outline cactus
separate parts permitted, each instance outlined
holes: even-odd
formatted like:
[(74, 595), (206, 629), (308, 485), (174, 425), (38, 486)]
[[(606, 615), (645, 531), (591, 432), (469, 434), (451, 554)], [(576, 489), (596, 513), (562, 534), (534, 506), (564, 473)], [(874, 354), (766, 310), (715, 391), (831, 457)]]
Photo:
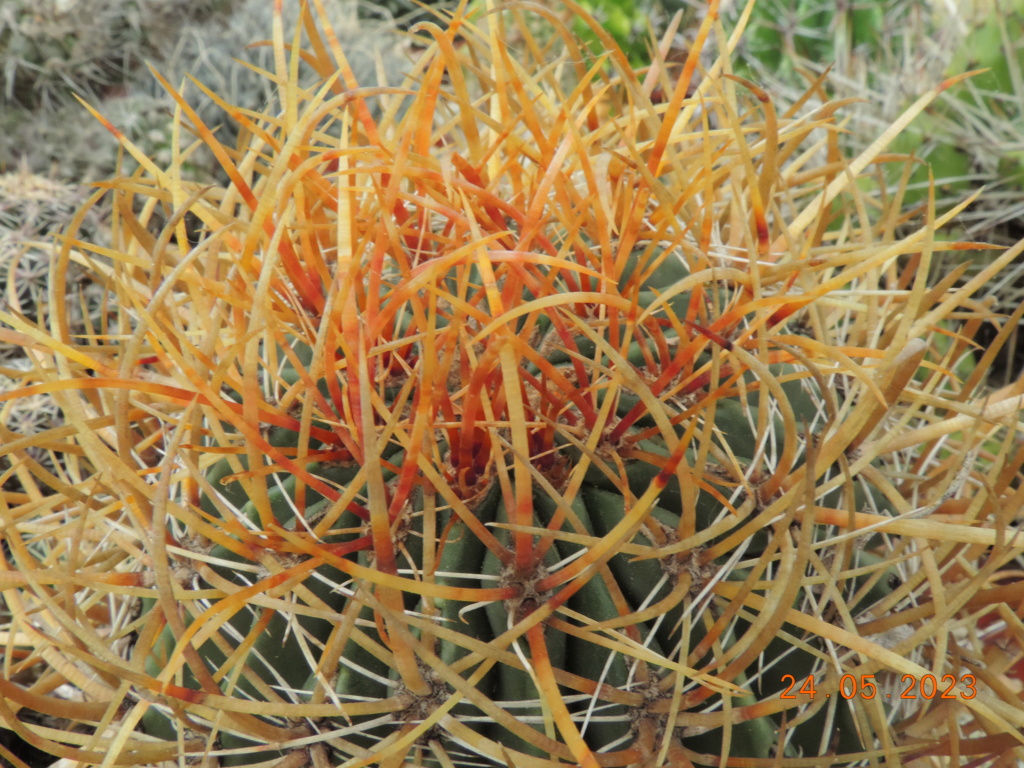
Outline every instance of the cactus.
[[(664, 11), (659, 0), (587, 0), (580, 5), (601, 24), (603, 30), (614, 39), (619, 49), (623, 51), (634, 67), (648, 65), (651, 60), (648, 44), (648, 29), (662, 26)], [(598, 54), (603, 50), (603, 42), (583, 18), (576, 18), (573, 31)]]
[[(866, 188), (865, 168), (951, 81), (937, 85), (860, 158), (842, 160), (833, 113), (777, 114), (769, 94), (729, 72), (729, 49), (696, 80), (697, 44), (672, 82), (655, 68), (645, 83), (597, 23), (568, 1), (608, 50), (604, 59), (586, 54), (566, 24), (534, 37), (540, 7), (493, 5), (422, 29), (434, 40), (397, 90), (359, 88), (315, 1), (301, 11), (309, 39), (300, 56), (323, 82), (298, 86), (299, 53), (275, 24), (273, 80), (281, 107), (260, 115), (233, 109), (247, 143), (226, 148), (168, 82), (183, 117), (222, 165), (228, 184), (213, 187), (183, 178), (178, 145), (163, 168), (97, 113), (141, 165), (135, 177), (110, 183), (119, 216), (109, 249), (67, 237), (52, 276), (59, 291), (67, 264), (84, 263), (112, 293), (118, 331), (73, 338), (56, 319), (49, 333), (5, 312), (13, 331), (30, 336), (41, 363), (5, 401), (49, 391), (61, 406), (66, 424), (32, 436), (2, 435), (25, 490), (2, 505), (12, 673), (37, 675), (29, 688), (4, 671), (2, 719), (28, 741), (66, 759), (126, 765), (191, 760), (210, 765), (782, 765), (996, 755), (1019, 748), (1024, 718), (1002, 674), (1024, 653), (1017, 585), (998, 585), (999, 571), (1024, 553), (1016, 530), (1024, 456), (1019, 419), (1024, 383), (987, 393), (980, 384), (985, 367), (957, 368), (969, 345), (957, 327), (989, 319), (972, 294), (1024, 249), (1022, 242), (961, 287), (925, 282), (934, 252), (974, 246), (938, 240), (937, 229), (959, 212), (930, 213), (915, 231), (897, 240), (900, 196)], [(28, 709), (65, 716), (91, 730), (57, 734), (17, 716)], [(984, 647), (974, 619), (998, 612), (1006, 622), (1000, 648)], [(64, 449), (68, 463), (50, 473), (25, 453), (42, 444)], [(712, 2), (698, 44), (719, 24)], [(58, 695), (66, 682), (82, 691), (74, 702)]]
[[(253, 43), (267, 38), (273, 21), (274, 4), (263, 0), (245, 0), (220, 24), (199, 23), (183, 27), (177, 43), (165, 54), (161, 74), (175, 86), (187, 78), (193, 78), (218, 94), (226, 103), (238, 108), (259, 112), (281, 108), (276, 102), (278, 94), (263, 72), (274, 69), (273, 50)], [(387, 19), (369, 17), (362, 4), (351, 0), (337, 0), (325, 5), (325, 16), (344, 45), (356, 77), (363, 83), (394, 87), (401, 82), (410, 65), (408, 42)], [(208, 125), (218, 128), (220, 142), (229, 146), (234, 143), (239, 123), (230, 119), (225, 110), (190, 83), (185, 90), (190, 104)], [(301, 33), (297, 3), (286, 3), (281, 20), (290, 38), (297, 29)], [(319, 73), (302, 63), (299, 80), (302, 87), (317, 84)], [(147, 77), (135, 86), (150, 91), (152, 95), (166, 98), (166, 92), (152, 77)], [(250, 67), (239, 66), (235, 61), (240, 58)]]
[[(947, 68), (956, 51), (969, 39), (959, 15), (928, 0), (875, 0), (835, 3), (805, 0), (794, 3), (767, 0), (758, 4), (751, 18), (752, 29), (745, 42), (736, 70), (794, 101), (803, 95), (811, 79), (829, 71), (823, 86), (836, 98), (864, 98), (864, 102), (849, 114), (851, 124), (843, 142), (849, 153), (856, 155), (869, 144), (877, 132), (942, 77), (962, 73), (973, 67)], [(927, 198), (929, 166), (933, 167), (940, 193), (949, 195), (949, 205), (958, 201), (973, 179), (956, 147), (933, 141), (936, 126), (931, 114), (942, 110), (943, 96), (924, 117), (897, 137), (891, 148), (908, 154), (912, 151), (929, 161), (914, 167), (906, 202), (919, 203)], [(901, 168), (893, 166), (888, 179), (893, 186), (898, 184)], [(733, 5), (732, 15), (743, 9)]]
[[(50, 238), (65, 228), (84, 197), (76, 187), (22, 171), (0, 175), (0, 300), (4, 309), (30, 322), (45, 325), (50, 316), (47, 288), (57, 249)], [(49, 393), (39, 393), (4, 403), (0, 408), (0, 421), (11, 433), (31, 437), (63, 424), (62, 415), (54, 398)], [(102, 302), (97, 295), (98, 286), (88, 283), (84, 271), (73, 265), (67, 274), (75, 288), (68, 293), (63, 308), (72, 333), (81, 334), (96, 320)], [(0, 336), (0, 391), (9, 392), (22, 388), (33, 364), (25, 337), (16, 334)], [(52, 472), (56, 454), (41, 446), (27, 448), (27, 455)], [(79, 221), (82, 235), (96, 234), (98, 221), (88, 213)], [(11, 463), (7, 456), (0, 458), (6, 487), (13, 488), (20, 483), (10, 478)], [(8, 323), (0, 321), (0, 331), (12, 331)]]
[(174, 29), (185, 18), (203, 18), (224, 3), (187, 0), (44, 0), (9, 0), (0, 11), (0, 69), (3, 73), (4, 102), (30, 108), (42, 107), (50, 109), (71, 100), (71, 91), (95, 95), (107, 87), (122, 82), (125, 74), (158, 52), (168, 29)]
[[(0, 285), (3, 291), (2, 300), (6, 308), (32, 321), (44, 320), (49, 299), (47, 292), (50, 272), (56, 249), (50, 237), (66, 227), (84, 197), (77, 187), (29, 173), (24, 168), (16, 173), (0, 174)], [(24, 340), (0, 339), (0, 359), (24, 358), (26, 350)], [(79, 226), (84, 237), (98, 234), (99, 222), (91, 213), (84, 216)], [(75, 319), (73, 323), (75, 332), (82, 332), (81, 313), (72, 301), (68, 310)], [(85, 276), (76, 266), (71, 271), (72, 282), (80, 282)], [(87, 293), (95, 293), (94, 289), (87, 289)]]
[[(168, 116), (175, 103), (155, 81), (142, 60), (150, 61), (175, 86), (194, 77), (235, 107), (256, 111), (267, 109), (275, 93), (265, 77), (256, 70), (237, 65), (238, 58), (263, 71), (274, 66), (268, 49), (254, 44), (269, 34), (274, 3), (263, 0), (215, 0), (199, 3), (188, 0), (150, 0), (143, 5), (119, 0), (46, 0), (40, 5), (17, 0), (12, 7), (0, 9), (0, 63), (6, 78), (5, 100), (11, 108), (0, 111), (0, 170), (26, 164), (36, 173), (56, 174), (67, 180), (102, 178), (136, 169), (131, 157), (122, 165), (105, 129), (87, 114), (71, 93), (84, 94), (146, 154), (166, 166), (170, 161), (171, 134)], [(352, 63), (362, 81), (399, 83), (409, 64), (408, 39), (399, 33), (387, 10), (352, 0), (334, 0), (327, 7), (329, 19), (352, 56)], [(238, 124), (193, 85), (183, 92), (226, 146), (234, 144)], [(197, 179), (217, 168), (214, 159), (200, 145), (182, 169)], [(289, 36), (295, 29), (298, 4), (288, 3), (283, 17)], [(316, 73), (304, 73), (303, 83), (312, 82)]]
[[(1020, 236), (1024, 182), (1018, 149), (1019, 126), (1024, 110), (1024, 78), (1024, 5), (1018, 1), (996, 3), (935, 3), (928, 0), (878, 0), (838, 4), (804, 0), (795, 4), (769, 0), (757, 3), (736, 69), (789, 103), (802, 98), (809, 81), (829, 70), (823, 85), (835, 99), (856, 98), (859, 105), (851, 111), (843, 148), (849, 155), (859, 154), (873, 139), (878, 130), (940, 79), (972, 70), (977, 73), (943, 94), (918, 121), (894, 139), (889, 150), (916, 155), (903, 200), (908, 212), (918, 212), (926, 205), (933, 177), (939, 207), (958, 203), (971, 189), (985, 185), (975, 201), (952, 224), (962, 236), (997, 244), (1013, 243)], [(1003, 273), (991, 292), (995, 311), (1011, 316), (1024, 293), (1024, 262)], [(1024, 347), (1018, 343), (1019, 329), (988, 371), (993, 386), (1006, 385), (1024, 371)], [(962, 266), (959, 253), (939, 254), (933, 265), (936, 280)], [(885, 175), (892, 189), (900, 185), (903, 168), (891, 164)], [(967, 277), (999, 254), (993, 249), (988, 256), (978, 254)], [(996, 332), (986, 325), (975, 341), (984, 348)], [(738, 15), (743, 7), (734, 5), (730, 12)]]

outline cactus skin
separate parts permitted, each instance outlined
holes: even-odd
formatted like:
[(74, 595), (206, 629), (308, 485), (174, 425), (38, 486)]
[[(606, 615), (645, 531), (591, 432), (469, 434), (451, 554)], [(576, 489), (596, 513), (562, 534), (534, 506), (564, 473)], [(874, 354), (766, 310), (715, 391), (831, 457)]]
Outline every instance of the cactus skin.
[[(17, 567), (39, 573), (18, 592), (19, 632), (58, 616), (47, 653), (97, 701), (59, 707), (92, 724), (116, 712), (115, 737), (98, 734), (74, 758), (140, 764), (196, 758), (228, 765), (569, 765), (806, 764), (809, 754), (850, 762), (941, 749), (951, 723), (985, 722), (986, 738), (1012, 749), (1020, 712), (996, 695), (947, 702), (951, 716), (891, 722), (885, 700), (840, 700), (840, 675), (965, 674), (978, 644), (938, 656), (988, 598), (978, 587), (1023, 550), (1007, 533), (1024, 455), (1013, 443), (1018, 392), (996, 393), (971, 412), (949, 370), (963, 340), (939, 351), (930, 330), (956, 308), (975, 307), (966, 288), (948, 296), (895, 267), (942, 246), (929, 226), (897, 242), (885, 217), (876, 225), (832, 143), (827, 170), (784, 173), (823, 122), (779, 119), (768, 96), (711, 68), (688, 103), (690, 65), (656, 108), (625, 59), (590, 21), (611, 52), (607, 69), (581, 57), (565, 26), (535, 37), (521, 6), (425, 29), (435, 41), (405, 84), (415, 95), (362, 92), (318, 27), (316, 7), (307, 8), (305, 63), (326, 81), (301, 89), (281, 25), (274, 31), (280, 109), (256, 119), (238, 111), (247, 144), (225, 149), (203, 125), (192, 125), (224, 167), (226, 186), (195, 184), (149, 160), (121, 134), (141, 173), (115, 184), (121, 218), (117, 249), (94, 248), (113, 262), (91, 265), (117, 293), (120, 331), (76, 341), (57, 327), (39, 387), (54, 392), (69, 418), (59, 437), (94, 468), (79, 489), (52, 477), (62, 517), (46, 549), (30, 497), (6, 522)], [(140, 608), (126, 623), (61, 635), (67, 625), (103, 619), (92, 589)], [(84, 552), (70, 581), (65, 542), (73, 523), (110, 548)], [(819, 698), (780, 699), (783, 675), (814, 676)], [(890, 649), (879, 635), (924, 626)], [(828, 189), (851, 215), (832, 223)], [(134, 634), (120, 656), (98, 643)], [(552, 41), (568, 40), (566, 54), (551, 66)], [(957, 495), (969, 479), (976, 502)], [(940, 586), (956, 602), (934, 603)]]

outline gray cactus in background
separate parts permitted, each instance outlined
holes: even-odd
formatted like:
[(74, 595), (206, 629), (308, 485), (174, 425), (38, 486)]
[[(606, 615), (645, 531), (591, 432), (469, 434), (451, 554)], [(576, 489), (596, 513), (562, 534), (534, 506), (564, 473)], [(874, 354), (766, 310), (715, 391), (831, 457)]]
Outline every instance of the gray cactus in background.
[(52, 109), (69, 102), (71, 91), (92, 97), (121, 82), (147, 58), (157, 55), (171, 43), (168, 37), (183, 19), (201, 20), (217, 9), (228, 5), (226, 0), (39, 0), (6, 0), (0, 7), (0, 70), (4, 103), (30, 109), (42, 107)]
[[(193, 77), (229, 103), (247, 109), (264, 109), (274, 98), (272, 84), (262, 75), (234, 63), (239, 59), (262, 69), (273, 70), (268, 48), (250, 44), (265, 38), (272, 26), (273, 2), (266, 0), (44, 0), (17, 0), (0, 8), (0, 106), (0, 171), (10, 171), (24, 164), (34, 172), (76, 181), (106, 178), (117, 172), (118, 148), (108, 132), (70, 94), (78, 93), (157, 163), (169, 161), (171, 138), (168, 115), (175, 102), (142, 62), (146, 60), (189, 100), (208, 126), (217, 128), (222, 141), (233, 139), (238, 126), (187, 78)], [(352, 0), (327, 0), (325, 4), (361, 84), (399, 86), (409, 65), (408, 43), (388, 8)], [(290, 37), (298, 20), (298, 2), (286, 2), (285, 7), (285, 34)], [(197, 177), (203, 177), (204, 158), (199, 154), (193, 159)], [(403, 0), (395, 0), (394, 11), (404, 11)], [(121, 169), (130, 172), (133, 163), (129, 159)]]

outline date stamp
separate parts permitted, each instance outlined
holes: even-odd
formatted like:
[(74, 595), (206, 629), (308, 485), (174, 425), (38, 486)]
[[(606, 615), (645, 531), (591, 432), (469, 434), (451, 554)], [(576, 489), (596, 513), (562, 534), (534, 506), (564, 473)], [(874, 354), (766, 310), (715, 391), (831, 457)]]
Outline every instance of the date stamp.
[[(920, 677), (908, 674), (901, 677), (902, 692), (880, 693), (875, 682), (875, 675), (862, 675), (858, 678), (851, 674), (847, 674), (840, 677), (837, 695), (846, 700), (855, 698), (872, 699), (879, 697), (889, 699), (973, 699), (977, 695), (975, 675), (969, 674), (961, 675), (959, 679), (949, 673), (938, 678), (928, 673)], [(820, 696), (815, 684), (814, 675), (808, 676), (797, 689), (797, 681), (793, 675), (787, 674), (781, 677), (782, 684), (788, 684), (779, 697), (784, 700), (796, 700), (799, 694), (813, 698)], [(832, 693), (823, 693), (824, 698), (830, 698)]]

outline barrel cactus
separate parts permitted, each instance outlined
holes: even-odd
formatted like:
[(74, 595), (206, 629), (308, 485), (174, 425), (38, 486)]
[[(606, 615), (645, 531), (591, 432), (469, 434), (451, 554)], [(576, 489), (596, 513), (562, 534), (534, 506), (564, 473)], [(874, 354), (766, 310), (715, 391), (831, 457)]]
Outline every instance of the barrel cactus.
[[(936, 230), (956, 212), (928, 218), (898, 239), (900, 190), (872, 190), (866, 168), (944, 85), (937, 86), (860, 158), (842, 160), (833, 109), (777, 112), (769, 93), (729, 73), (729, 45), (713, 1), (684, 67), (638, 74), (595, 22), (607, 54), (584, 53), (565, 18), (536, 4), (488, 5), (417, 29), (429, 42), (401, 88), (359, 87), (316, 2), (302, 9), (310, 46), (299, 52), (280, 23), (274, 28), (276, 103), (263, 115), (222, 106), (242, 125), (240, 144), (225, 147), (179, 96), (179, 116), (222, 163), (228, 185), (204, 186), (181, 177), (188, 143), (181, 125), (169, 167), (156, 165), (111, 125), (140, 171), (106, 184), (117, 212), (110, 246), (65, 237), (53, 291), (71, 262), (86, 264), (110, 295), (106, 316), (75, 337), (58, 311), (46, 331), (8, 313), (1, 316), (34, 349), (35, 380), (3, 399), (53, 393), (65, 424), (32, 436), (2, 433), (23, 493), (5, 495), (3, 572), (8, 608), (2, 718), (32, 745), (87, 764), (547, 766), (797, 765), (1004, 753), (1019, 748), (1024, 720), (1006, 674), (1022, 656), (1019, 583), (1001, 581), (1021, 556), (1021, 384), (982, 394), (980, 383), (994, 352), (973, 353), (958, 327), (991, 320), (979, 291), (1020, 246), (961, 287), (925, 282), (933, 252), (973, 246), (939, 241)], [(27, 453), (40, 445), (64, 456), (49, 472)], [(995, 615), (1001, 645), (988, 647), (977, 617)], [(719, 59), (697, 73), (701, 48), (718, 40)], [(28, 713), (65, 718), (74, 725), (57, 732)], [(302, 67), (321, 73), (320, 85), (297, 87)]]

